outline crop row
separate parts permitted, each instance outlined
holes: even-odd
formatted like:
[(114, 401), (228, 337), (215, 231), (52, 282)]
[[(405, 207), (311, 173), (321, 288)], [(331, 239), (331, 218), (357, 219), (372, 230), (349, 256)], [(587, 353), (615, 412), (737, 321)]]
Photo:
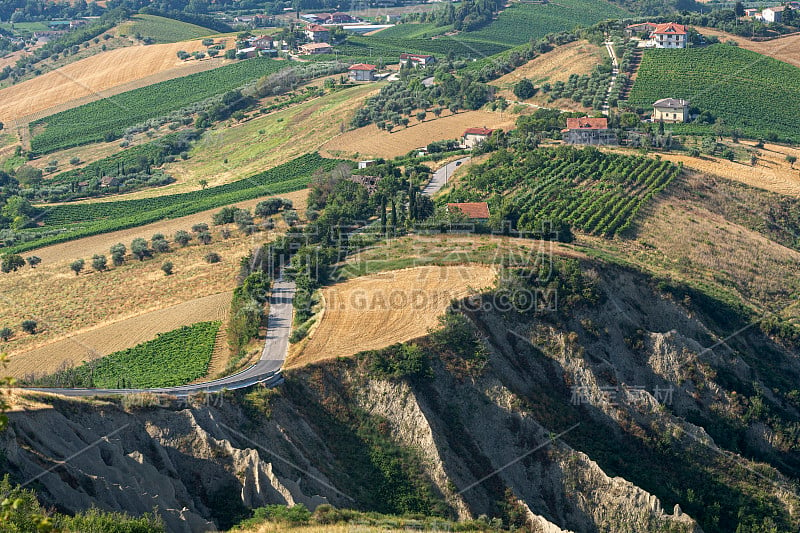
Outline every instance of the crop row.
[(285, 62), (261, 58), (256, 58), (140, 88), (100, 100), (46, 117), (30, 125), (34, 133), (44, 124), (44, 130), (33, 137), (31, 143), (32, 151), (36, 153), (46, 153), (65, 148), (121, 137), (125, 129), (150, 119), (168, 114), (190, 104), (233, 90), (261, 77), (276, 72), (286, 66)]
[[(775, 105), (776, 102), (796, 102), (800, 97), (800, 69), (793, 66), (738, 47), (722, 44), (702, 48), (675, 50), (649, 50), (645, 53), (629, 98), (633, 105), (649, 108), (655, 100), (667, 97), (688, 99), (692, 106), (724, 121), (727, 128), (738, 128), (747, 137), (776, 137), (789, 141), (800, 141), (797, 125), (800, 121), (800, 107), (791, 105)], [(690, 125), (677, 128), (686, 133), (707, 133), (708, 125)]]
[(306, 187), (313, 172), (319, 168), (331, 169), (338, 161), (321, 158), (317, 153), (302, 156), (289, 162), (251, 177), (228, 184), (197, 191), (148, 199), (126, 200), (88, 204), (68, 204), (48, 207), (41, 219), (45, 224), (41, 230), (64, 229), (62, 233), (52, 235), (4, 249), (10, 253), (19, 253), (40, 247), (109, 232), (136, 227), (165, 219), (181, 217), (251, 199), (294, 191)]
[(489, 192), (494, 211), (499, 213), (522, 231), (536, 231), (544, 221), (565, 222), (582, 231), (599, 235), (612, 236), (628, 229), (642, 206), (671, 183), (681, 168), (668, 162), (643, 157), (604, 153), (591, 148), (579, 150), (574, 148), (563, 147), (555, 149), (541, 149), (524, 152), (522, 157), (509, 157), (508, 153), (496, 153), (488, 163), (472, 171), (462, 182), (464, 187), (485, 196)]

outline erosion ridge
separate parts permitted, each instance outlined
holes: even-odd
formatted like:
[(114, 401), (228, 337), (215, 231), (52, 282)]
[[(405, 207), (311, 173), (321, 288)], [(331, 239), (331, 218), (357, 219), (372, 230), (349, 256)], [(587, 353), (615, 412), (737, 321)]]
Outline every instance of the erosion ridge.
[[(778, 466), (792, 459), (776, 445), (774, 430), (764, 423), (743, 433), (749, 443), (733, 453), (728, 442), (715, 442), (715, 423), (735, 392), (736, 378), (716, 379), (713, 370), (724, 364), (734, 373), (768, 384), (746, 361), (753, 347), (770, 343), (757, 329), (738, 341), (736, 354), (706, 349), (721, 334), (700, 309), (688, 308), (641, 274), (615, 266), (583, 262), (583, 279), (596, 290), (599, 301), (592, 305), (575, 304), (556, 315), (504, 315), (494, 311), (467, 312), (488, 350), (485, 366), (468, 368), (426, 337), (418, 341), (430, 355), (426, 374), (390, 378), (374, 371), (374, 352), (286, 372), (286, 384), (278, 390), (228, 393), (181, 402), (143, 398), (87, 402), (42, 396), (38, 401), (50, 404), (11, 414), (11, 428), (4, 436), (8, 471), (17, 479), (27, 479), (106, 435), (114, 435), (38, 479), (37, 492), (44, 501), (70, 512), (95, 506), (141, 514), (158, 504), (170, 531), (195, 531), (229, 527), (250, 508), (270, 503), (303, 503), (312, 508), (321, 503), (391, 512), (443, 512), (458, 518), (503, 515), (502, 502), (512, 500), (541, 531), (651, 530), (701, 531), (682, 490), (716, 486), (707, 469), (720, 468), (720, 459), (752, 469), (751, 456), (757, 448), (763, 460)], [(761, 466), (770, 470), (776, 485), (759, 488), (787, 520), (798, 497), (780, 489), (788, 481), (773, 466)], [(768, 347), (791, 374), (799, 371), (777, 344)], [(748, 499), (757, 483), (743, 476), (740, 487), (727, 490)], [(574, 383), (584, 387), (585, 401), (574, 402)], [(619, 385), (614, 402), (603, 401), (603, 393)], [(400, 469), (385, 470), (385, 457), (397, 459)], [(670, 403), (652, 391), (671, 389)], [(83, 476), (81, 464), (93, 465), (92, 477)], [(623, 393), (638, 388), (643, 391), (637, 399)]]

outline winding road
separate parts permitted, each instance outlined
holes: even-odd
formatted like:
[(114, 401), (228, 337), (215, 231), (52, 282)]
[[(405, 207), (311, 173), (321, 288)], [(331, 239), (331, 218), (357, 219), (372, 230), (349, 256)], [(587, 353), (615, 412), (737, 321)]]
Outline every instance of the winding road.
[[(216, 392), (244, 388), (261, 383), (271, 388), (283, 382), (281, 369), (287, 355), (292, 323), (293, 303), (296, 287), (294, 282), (280, 278), (274, 282), (270, 298), (266, 340), (261, 357), (258, 362), (239, 372), (216, 380), (205, 382), (172, 387), (141, 389), (57, 388), (27, 388), (23, 390), (52, 393), (74, 397), (105, 395), (120, 395), (144, 393), (166, 394), (181, 397), (203, 392)], [(433, 195), (441, 189), (459, 166), (471, 158), (465, 157), (449, 163), (435, 171), (431, 180), (422, 192), (427, 195)]]
[(293, 303), (295, 285), (293, 281), (279, 279), (274, 282), (270, 301), (266, 341), (259, 362), (237, 373), (213, 381), (172, 387), (145, 389), (81, 389), (51, 388), (26, 388), (25, 390), (54, 393), (66, 396), (86, 396), (142, 393), (142, 392), (167, 394), (182, 397), (201, 392), (218, 392), (225, 389), (236, 389), (248, 387), (260, 383), (272, 387), (283, 381), (280, 371), (288, 350), (288, 338), (291, 330)]

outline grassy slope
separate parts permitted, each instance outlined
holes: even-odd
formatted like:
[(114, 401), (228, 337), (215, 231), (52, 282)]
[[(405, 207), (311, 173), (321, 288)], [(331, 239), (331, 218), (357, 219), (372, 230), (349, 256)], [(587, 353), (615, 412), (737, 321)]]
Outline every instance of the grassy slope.
[(120, 25), (118, 30), (120, 35), (126, 35), (131, 36), (139, 34), (143, 37), (150, 37), (158, 43), (169, 43), (203, 37), (217, 33), (216, 31), (196, 25), (164, 17), (140, 14), (134, 16), (131, 22)]
[[(728, 127), (739, 127), (747, 136), (762, 137), (772, 132), (785, 140), (800, 141), (797, 125), (800, 121), (800, 108), (787, 103), (800, 100), (800, 69), (757, 53), (728, 45), (720, 44), (704, 48), (677, 50), (649, 50), (645, 53), (629, 98), (630, 102), (648, 109), (656, 99), (667, 97), (684, 98), (689, 100), (693, 106), (723, 119)], [(677, 131), (697, 132), (710, 131), (708, 127), (702, 129), (694, 125), (673, 127)]]

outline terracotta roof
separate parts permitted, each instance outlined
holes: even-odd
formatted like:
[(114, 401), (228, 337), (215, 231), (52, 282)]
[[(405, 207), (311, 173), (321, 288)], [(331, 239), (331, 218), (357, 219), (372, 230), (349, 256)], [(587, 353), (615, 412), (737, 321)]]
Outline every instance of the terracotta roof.
[(370, 71), (374, 71), (377, 67), (375, 65), (367, 64), (355, 64), (351, 66), (350, 66), (348, 70)]
[(461, 211), (470, 219), (488, 219), (490, 216), (488, 205), (486, 202), (470, 202), (468, 203), (448, 203), (447, 205), (448, 209), (457, 209)]
[(684, 35), (686, 35), (686, 26), (674, 23), (666, 23), (664, 24), (658, 24), (655, 28), (652, 33), (655, 34)]
[(315, 24), (311, 24), (306, 28), (308, 31), (315, 32), (329, 32), (330, 30), (320, 25)]
[(310, 43), (299, 46), (301, 49), (309, 51), (313, 50), (328, 49), (332, 49), (331, 45), (327, 43)]
[(662, 107), (680, 109), (684, 107), (689, 105), (688, 101), (681, 99), (668, 98), (664, 98), (654, 102), (653, 107)]
[(785, 10), (787, 8), (784, 6), (772, 6), (774, 7), (769, 7), (764, 9), (764, 11), (769, 10), (773, 12), (781, 12)]
[(471, 128), (467, 128), (464, 133), (464, 136), (469, 135), (482, 135), (489, 136), (494, 130), (486, 128), (478, 128), (475, 127)]
[(607, 118), (600, 118), (580, 117), (578, 118), (567, 118), (567, 129), (607, 129), (608, 125)]

